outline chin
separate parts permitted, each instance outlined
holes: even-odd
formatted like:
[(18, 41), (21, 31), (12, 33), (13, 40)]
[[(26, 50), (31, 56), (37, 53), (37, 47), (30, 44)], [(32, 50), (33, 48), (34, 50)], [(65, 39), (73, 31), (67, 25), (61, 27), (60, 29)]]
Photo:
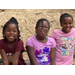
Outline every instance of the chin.
[(69, 33), (71, 30), (70, 28), (69, 30), (65, 30), (65, 33)]
[(67, 31), (64, 33), (69, 33), (71, 31)]
[(14, 41), (14, 39), (9, 39), (10, 42)]

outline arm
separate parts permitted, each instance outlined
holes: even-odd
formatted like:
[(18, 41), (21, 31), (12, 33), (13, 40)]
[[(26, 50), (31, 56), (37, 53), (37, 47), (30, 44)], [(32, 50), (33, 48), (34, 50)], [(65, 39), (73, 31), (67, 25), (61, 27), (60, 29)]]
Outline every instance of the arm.
[(13, 58), (12, 65), (18, 65), (19, 58), (21, 51), (19, 51), (15, 53)]
[(9, 65), (8, 59), (6, 53), (2, 48), (0, 51), (3, 62), (3, 65)]
[(17, 42), (15, 48), (15, 50), (13, 58), (12, 65), (18, 65), (19, 64), (19, 60), (20, 54), (23, 54), (21, 53), (23, 49), (24, 50), (23, 42), (24, 41), (20, 40), (18, 41)]
[(30, 61), (32, 65), (38, 65), (36, 58), (33, 47), (27, 46), (26, 47), (27, 51)]
[(50, 57), (51, 61), (50, 65), (55, 65), (55, 48), (52, 48), (50, 52)]

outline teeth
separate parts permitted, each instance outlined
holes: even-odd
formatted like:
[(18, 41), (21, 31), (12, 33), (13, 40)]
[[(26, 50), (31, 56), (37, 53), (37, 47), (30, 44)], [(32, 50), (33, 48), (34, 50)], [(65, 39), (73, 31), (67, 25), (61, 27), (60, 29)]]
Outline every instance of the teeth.
[(43, 33), (44, 33), (43, 29), (42, 32)]

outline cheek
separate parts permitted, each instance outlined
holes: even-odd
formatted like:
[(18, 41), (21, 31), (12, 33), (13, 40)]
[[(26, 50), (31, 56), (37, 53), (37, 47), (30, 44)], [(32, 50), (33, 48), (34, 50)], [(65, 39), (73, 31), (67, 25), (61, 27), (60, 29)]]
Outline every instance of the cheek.
[(38, 27), (36, 30), (36, 33), (39, 33), (40, 31), (40, 29)]
[(19, 36), (18, 35), (18, 33), (15, 33), (15, 37)]
[(70, 26), (73, 27), (74, 27), (74, 25)]
[(18, 36), (18, 33), (15, 35)]
[(49, 32), (48, 30), (47, 33)]
[(5, 37), (6, 36), (9, 35), (9, 32), (4, 32)]
[(46, 35), (48, 35), (49, 31), (48, 29), (46, 32)]

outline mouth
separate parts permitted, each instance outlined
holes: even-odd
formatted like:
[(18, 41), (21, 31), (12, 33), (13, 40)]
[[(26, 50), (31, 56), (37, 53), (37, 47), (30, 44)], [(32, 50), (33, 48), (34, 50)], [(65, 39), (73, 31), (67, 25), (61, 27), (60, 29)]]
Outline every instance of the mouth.
[(9, 36), (10, 39), (13, 39), (15, 37), (13, 36)]
[(66, 30), (71, 30), (71, 28), (66, 28)]
[(67, 27), (69, 28), (62, 29), (62, 31), (66, 33), (70, 32), (71, 28)]

